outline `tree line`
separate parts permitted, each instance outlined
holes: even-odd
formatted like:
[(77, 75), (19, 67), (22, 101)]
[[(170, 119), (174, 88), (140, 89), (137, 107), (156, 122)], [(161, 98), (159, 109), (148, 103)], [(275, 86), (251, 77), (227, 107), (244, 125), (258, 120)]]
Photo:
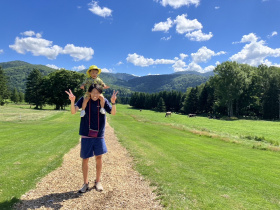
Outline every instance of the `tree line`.
[[(54, 105), (56, 109), (63, 109), (70, 103), (67, 94), (65, 94), (65, 90), (71, 89), (74, 94), (76, 95), (77, 99), (83, 96), (85, 91), (79, 88), (82, 83), (85, 79), (86, 75), (83, 73), (76, 72), (63, 69), (52, 72), (46, 76), (43, 76), (41, 72), (37, 69), (33, 69), (29, 74), (27, 78), (25, 90), (25, 94), (18, 91), (17, 87), (10, 87), (11, 90), (9, 90), (8, 83), (9, 83), (8, 78), (4, 73), (4, 72), (0, 66), (0, 104), (3, 105), (7, 103), (7, 99), (10, 99), (13, 103), (26, 102), (35, 106), (35, 109), (42, 109), (43, 106), (47, 105)], [(118, 98), (118, 103), (128, 104), (130, 99), (131, 91), (127, 89), (112, 85), (109, 89), (105, 90), (103, 94), (104, 94), (109, 100), (114, 90), (119, 91)]]
[(205, 83), (195, 87), (189, 88), (184, 94), (177, 91), (165, 91), (153, 94), (143, 93), (133, 93), (131, 97), (130, 104), (132, 106), (139, 109), (149, 109), (161, 111), (171, 111), (186, 114), (193, 113), (198, 114), (215, 116), (219, 117), (224, 116), (233, 117), (248, 116), (252, 118), (273, 119), (280, 119), (280, 67), (262, 65), (255, 67), (245, 64), (240, 64), (236, 62), (231, 62), (227, 61), (217, 66), (214, 70), (214, 75)]

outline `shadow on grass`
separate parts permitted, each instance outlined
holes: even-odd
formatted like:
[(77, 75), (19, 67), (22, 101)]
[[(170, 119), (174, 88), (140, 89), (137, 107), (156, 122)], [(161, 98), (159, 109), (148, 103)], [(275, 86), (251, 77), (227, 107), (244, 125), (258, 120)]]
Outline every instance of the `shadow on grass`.
[(0, 209), (3, 210), (19, 209), (22, 210), (33, 209), (42, 208), (40, 207), (55, 209), (59, 209), (63, 207), (60, 203), (66, 200), (79, 198), (79, 197), (83, 195), (83, 194), (76, 191), (68, 191), (70, 192), (58, 193), (54, 193), (42, 196), (42, 197), (36, 199), (26, 200), (21, 200), (17, 198), (14, 198), (9, 201), (7, 201), (0, 203)]
[(14, 197), (11, 199), (12, 200), (2, 202), (1, 204), (0, 202), (0, 209), (3, 210), (9, 210), (13, 209), (12, 206), (19, 201), (19, 199)]

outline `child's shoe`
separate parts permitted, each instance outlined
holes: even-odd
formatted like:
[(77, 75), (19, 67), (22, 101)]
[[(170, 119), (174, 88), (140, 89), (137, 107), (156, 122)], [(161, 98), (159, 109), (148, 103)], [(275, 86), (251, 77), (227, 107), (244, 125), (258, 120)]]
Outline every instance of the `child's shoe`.
[(101, 114), (105, 114), (106, 113), (104, 108), (101, 108), (100, 111)]
[(82, 110), (80, 114), (80, 117), (84, 117), (85, 115), (85, 110)]

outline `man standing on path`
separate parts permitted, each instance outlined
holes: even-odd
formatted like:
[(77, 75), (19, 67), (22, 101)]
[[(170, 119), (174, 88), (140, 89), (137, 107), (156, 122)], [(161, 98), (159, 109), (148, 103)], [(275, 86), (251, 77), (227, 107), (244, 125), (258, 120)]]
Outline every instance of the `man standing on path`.
[[(80, 155), (82, 159), (82, 168), (84, 183), (82, 187), (79, 191), (81, 193), (85, 193), (89, 189), (88, 172), (88, 164), (89, 158), (95, 156), (96, 162), (96, 178), (94, 186), (98, 192), (103, 190), (101, 183), (102, 157), (103, 154), (107, 153), (107, 149), (104, 138), (106, 119), (106, 115), (99, 114), (100, 106), (100, 102), (99, 97), (102, 92), (102, 88), (98, 85), (91, 85), (88, 90), (91, 98), (88, 103), (86, 109), (86, 115), (81, 119), (80, 124), (80, 129), (79, 133), (81, 136), (81, 150)], [(104, 108), (108, 114), (116, 115), (116, 106), (115, 102), (117, 98), (116, 96), (118, 92), (113, 91), (111, 99), (112, 106), (105, 97), (105, 104)], [(69, 92), (65, 91), (69, 96), (71, 103), (71, 113), (74, 114), (82, 107), (83, 97), (78, 100), (76, 104), (75, 103), (76, 98), (73, 94), (69, 88)]]

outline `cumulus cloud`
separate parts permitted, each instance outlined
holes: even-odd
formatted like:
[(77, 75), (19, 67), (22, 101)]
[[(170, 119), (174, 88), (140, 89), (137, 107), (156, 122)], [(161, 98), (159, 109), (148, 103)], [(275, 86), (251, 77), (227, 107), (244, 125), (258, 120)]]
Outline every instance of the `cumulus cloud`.
[(201, 23), (196, 19), (192, 20), (186, 18), (187, 16), (187, 14), (181, 14), (183, 15), (178, 15), (174, 21), (174, 22), (176, 25), (176, 31), (180, 34), (186, 33), (195, 30), (201, 30), (203, 27)]
[(280, 57), (280, 48), (273, 49), (267, 46), (264, 40), (258, 40), (261, 39), (257, 37), (254, 33), (251, 33), (247, 35), (244, 35), (239, 43), (247, 43), (240, 52), (237, 53), (230, 57), (230, 60), (235, 61), (239, 63), (245, 63), (253, 66), (257, 66), (264, 63), (268, 63), (267, 57)]
[(52, 64), (48, 64), (45, 66), (55, 69), (60, 69), (60, 67), (55, 66), (57, 65)]
[(63, 48), (57, 45), (53, 45), (53, 42), (42, 38), (35, 33), (36, 32), (30, 31), (21, 33), (23, 36), (24, 34), (28, 37), (16, 37), (15, 42), (13, 45), (9, 45), (10, 48), (21, 54), (25, 54), (26, 52), (30, 52), (35, 56), (44, 56), (51, 60), (56, 59), (56, 57), (60, 54), (68, 54), (72, 57), (73, 57), (75, 61), (83, 60), (87, 60), (87, 61), (91, 59), (94, 53), (93, 49), (92, 48), (82, 47), (77, 47), (72, 44), (68, 44)]
[(190, 32), (185, 35), (188, 38), (192, 41), (206, 41), (212, 38), (213, 36), (212, 32), (211, 32), (208, 34), (203, 33), (201, 30), (195, 30), (197, 31)]
[(219, 6), (215, 6), (215, 8), (217, 11), (220, 7)]
[(85, 60), (87, 61), (91, 59), (92, 59), (92, 55), (94, 54), (94, 50), (92, 48), (82, 47), (77, 47), (72, 44), (68, 44), (64, 47), (63, 54), (68, 54), (75, 59), (73, 60), (76, 61)]
[(119, 66), (123, 64), (123, 63), (124, 62), (120, 61), (115, 65)]
[(87, 68), (83, 65), (79, 65), (81, 66), (75, 66), (71, 69), (75, 71), (80, 71), (85, 69)]
[(200, 48), (196, 53), (192, 53), (191, 56), (194, 63), (205, 63), (209, 61), (213, 56), (217, 56), (222, 54), (226, 54), (226, 52), (222, 51), (221, 51), (217, 53), (216, 53), (213, 51), (204, 46)]
[(184, 60), (187, 56), (188, 58), (188, 55), (183, 53), (181, 53), (180, 56), (181, 60)]
[(161, 31), (168, 32), (170, 28), (174, 25), (176, 25), (176, 32), (180, 34), (185, 34), (185, 35), (189, 40), (194, 41), (206, 41), (212, 38), (213, 36), (212, 31), (207, 34), (203, 33), (202, 30), (203, 26), (202, 25), (197, 19), (192, 19), (194, 20), (187, 19), (187, 14), (181, 14), (183, 15), (178, 15), (175, 20), (171, 20), (171, 18), (168, 18), (167, 21), (163, 22), (156, 23), (153, 28), (152, 31)]
[(105, 73), (112, 73), (114, 71), (112, 69), (102, 68), (102, 72)]
[(42, 36), (42, 34), (40, 33), (36, 33), (33, 31), (26, 31), (22, 33), (21, 34), (21, 35), (26, 36), (31, 36), (29, 37), (34, 36), (38, 37), (36, 38), (41, 38)]
[(0, 49), (0, 54), (4, 53), (4, 50), (2, 49)]
[(193, 5), (197, 7), (199, 5), (200, 1), (201, 0), (155, 0), (156, 2), (160, 2), (161, 5), (165, 7), (166, 6), (168, 5), (174, 8), (175, 9), (179, 8), (183, 6), (188, 6)]
[(127, 62), (129, 62), (135, 65), (136, 66), (146, 67), (151, 65), (164, 64), (172, 64), (176, 61), (172, 60), (164, 59), (157, 59), (155, 60), (151, 58), (146, 58), (143, 56), (135, 53), (133, 54), (128, 54), (128, 57), (126, 58)]
[(160, 22), (155, 24), (153, 29), (151, 30), (154, 31), (161, 31), (168, 32), (168, 30), (172, 27), (173, 23), (174, 22), (170, 19), (172, 18), (167, 18), (167, 21), (163, 22)]
[(105, 17), (112, 16), (112, 10), (106, 7), (101, 8), (98, 4), (98, 2), (96, 1), (92, 1), (92, 2), (87, 5), (89, 5), (89, 9), (92, 13), (105, 18)]
[[(183, 53), (180, 54), (180, 58), (176, 57), (172, 60), (168, 59), (159, 59), (145, 58), (144, 56), (136, 54), (136, 53), (132, 54), (128, 54), (128, 57), (126, 58), (127, 62), (129, 62), (137, 66), (145, 67), (153, 65), (164, 64), (169, 64), (169, 65), (173, 64), (172, 66), (174, 71), (176, 72), (181, 71), (197, 71), (202, 73), (206, 72), (211, 71), (216, 67), (212, 65), (203, 68), (198, 64), (201, 63), (205, 63), (209, 61), (212, 57), (222, 55), (227, 53), (223, 51), (217, 52), (217, 53), (211, 50), (204, 46), (199, 49), (196, 53), (192, 53), (191, 56), (191, 60), (189, 64), (188, 64), (183, 60), (188, 57), (188, 55)], [(217, 62), (216, 65), (218, 64)]]

